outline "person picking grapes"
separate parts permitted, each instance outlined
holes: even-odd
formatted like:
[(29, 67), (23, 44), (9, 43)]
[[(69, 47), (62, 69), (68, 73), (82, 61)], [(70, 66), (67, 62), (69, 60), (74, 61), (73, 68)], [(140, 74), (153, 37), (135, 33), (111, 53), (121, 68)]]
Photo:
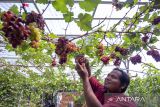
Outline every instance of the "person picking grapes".
[[(130, 82), (130, 79), (128, 75), (123, 71), (118, 68), (113, 69), (107, 76), (105, 79), (104, 85), (103, 85), (93, 76), (91, 76), (91, 71), (89, 65), (89, 61), (82, 55), (80, 55), (75, 58), (76, 65), (75, 68), (77, 72), (82, 80), (83, 84), (84, 94), (87, 106), (88, 107), (137, 107), (134, 101), (127, 99), (128, 98), (124, 93), (126, 90)], [(127, 98), (126, 99), (126, 100), (123, 99)]]

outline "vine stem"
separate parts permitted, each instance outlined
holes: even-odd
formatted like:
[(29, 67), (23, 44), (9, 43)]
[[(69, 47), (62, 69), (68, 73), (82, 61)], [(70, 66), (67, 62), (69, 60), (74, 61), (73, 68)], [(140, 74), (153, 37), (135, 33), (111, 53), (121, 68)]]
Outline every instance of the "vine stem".
[(46, 11), (49, 6), (51, 2), (50, 0), (49, 0), (47, 6), (46, 7), (41, 14), (42, 15), (43, 15), (45, 11)]
[(127, 15), (133, 8), (134, 7), (136, 6), (132, 6), (126, 13), (123, 17), (123, 18), (120, 19), (118, 23), (117, 22), (116, 24), (112, 29), (111, 31), (115, 31), (114, 30), (119, 24), (120, 22), (121, 24), (121, 22)]
[[(148, 6), (146, 6), (146, 9), (142, 11), (139, 15), (136, 14), (136, 16), (135, 19), (133, 23), (131, 23), (130, 27), (128, 28), (128, 30), (127, 30), (129, 32), (130, 29), (132, 28), (133, 25), (136, 23), (136, 21), (138, 20), (138, 18), (140, 18), (141, 15), (143, 15), (143, 13), (145, 13), (147, 10), (150, 9), (151, 7), (148, 8)], [(152, 4), (152, 3), (149, 3)], [(150, 6), (151, 6), (151, 5)]]
[(157, 70), (160, 70), (160, 69), (153, 66), (149, 64), (142, 62), (143, 64), (148, 66)]

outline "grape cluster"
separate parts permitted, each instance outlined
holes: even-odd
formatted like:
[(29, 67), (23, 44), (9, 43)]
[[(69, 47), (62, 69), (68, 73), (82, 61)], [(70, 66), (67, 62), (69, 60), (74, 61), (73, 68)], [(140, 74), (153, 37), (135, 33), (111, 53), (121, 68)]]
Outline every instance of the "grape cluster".
[(123, 48), (117, 46), (116, 45), (115, 52), (119, 52), (121, 55), (126, 56), (128, 53), (128, 49)]
[(4, 35), (7, 39), (8, 38), (9, 43), (11, 43), (13, 48), (16, 48), (19, 44), (20, 46), (22, 42), (28, 38), (30, 34), (30, 31), (27, 25), (26, 27), (25, 24), (24, 20), (23, 20), (15, 15), (10, 11), (8, 11), (6, 12), (2, 15), (3, 26), (2, 31), (6, 34)]
[(111, 53), (110, 55), (110, 59), (111, 58), (115, 60), (113, 62), (115, 66), (120, 66), (121, 62), (121, 59), (118, 57), (117, 57), (115, 53)]
[(120, 66), (121, 62), (121, 59), (118, 57), (116, 57), (114, 62), (113, 62), (115, 66)]
[(116, 7), (116, 10), (121, 10), (123, 6), (124, 5), (117, 0), (112, 0), (112, 5)]
[(55, 52), (59, 57), (59, 63), (61, 64), (66, 63), (67, 59), (67, 54), (69, 54), (69, 53), (77, 51), (78, 49), (74, 43), (67, 41), (69, 40), (63, 37), (60, 37), (58, 40), (57, 44), (56, 42), (56, 47)]
[(52, 61), (52, 65), (53, 67), (57, 65), (56, 62), (56, 58), (53, 58)]
[(160, 23), (160, 15), (159, 17), (155, 18), (152, 23), (154, 25), (156, 25)]
[(26, 24), (29, 25), (31, 23), (35, 22), (37, 25), (39, 29), (44, 30), (45, 25), (45, 21), (41, 14), (37, 14), (36, 12), (32, 11), (32, 12), (27, 14), (26, 19)]
[(75, 62), (80, 64), (81, 65), (83, 64), (81, 63), (86, 63), (87, 61), (88, 60), (84, 57), (85, 56), (81, 54), (77, 56), (76, 55)]
[(97, 52), (98, 56), (103, 56), (104, 54), (104, 45), (100, 43), (97, 48), (99, 50)]
[(110, 57), (108, 56), (104, 55), (101, 57), (101, 62), (102, 60), (103, 64), (105, 64), (105, 65), (109, 63)]
[(116, 54), (115, 53), (111, 53), (110, 56), (110, 58), (115, 59), (116, 58)]
[(142, 36), (142, 41), (145, 43), (147, 43), (149, 38), (148, 36), (144, 36), (143, 38)]
[(155, 60), (157, 62), (159, 62), (160, 60), (160, 53), (156, 50), (152, 49), (153, 50), (149, 50), (147, 53), (147, 55), (151, 55)]
[(138, 63), (142, 63), (141, 62), (142, 59), (140, 55), (136, 55), (132, 57), (130, 57), (131, 62), (134, 64), (134, 65)]
[(32, 48), (38, 48), (40, 43), (41, 38), (42, 34), (41, 36), (41, 30), (40, 29), (36, 27), (36, 23), (30, 23), (29, 26), (29, 28), (31, 32), (31, 36), (30, 37), (31, 41), (30, 46), (31, 44)]

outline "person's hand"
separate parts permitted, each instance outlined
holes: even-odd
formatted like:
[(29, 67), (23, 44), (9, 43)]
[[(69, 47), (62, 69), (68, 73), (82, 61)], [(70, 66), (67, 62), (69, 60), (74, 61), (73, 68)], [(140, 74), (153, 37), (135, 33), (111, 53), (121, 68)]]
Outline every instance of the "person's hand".
[(76, 67), (74, 68), (78, 71), (77, 72), (79, 75), (83, 80), (89, 77), (88, 71), (85, 65), (85, 63), (79, 64), (80, 63), (76, 63)]
[[(88, 59), (85, 58), (84, 55), (80, 54), (81, 55), (77, 55), (75, 59), (76, 65), (78, 62), (81, 66), (83, 62), (84, 64), (85, 62), (85, 66), (88, 72), (88, 76), (90, 77), (91, 75), (91, 71)], [(76, 69), (79, 70), (80, 73), (80, 69)], [(78, 66), (77, 64), (76, 66)]]

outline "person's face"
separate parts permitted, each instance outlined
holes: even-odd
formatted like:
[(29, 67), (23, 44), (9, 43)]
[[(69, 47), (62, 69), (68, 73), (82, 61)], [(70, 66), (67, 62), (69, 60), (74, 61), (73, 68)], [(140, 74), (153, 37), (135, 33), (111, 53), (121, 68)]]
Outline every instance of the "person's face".
[(107, 88), (108, 91), (111, 92), (116, 93), (121, 92), (121, 87), (120, 76), (122, 75), (121, 72), (117, 71), (118, 70), (113, 70), (113, 71), (109, 73), (105, 79), (104, 85), (106, 89)]

